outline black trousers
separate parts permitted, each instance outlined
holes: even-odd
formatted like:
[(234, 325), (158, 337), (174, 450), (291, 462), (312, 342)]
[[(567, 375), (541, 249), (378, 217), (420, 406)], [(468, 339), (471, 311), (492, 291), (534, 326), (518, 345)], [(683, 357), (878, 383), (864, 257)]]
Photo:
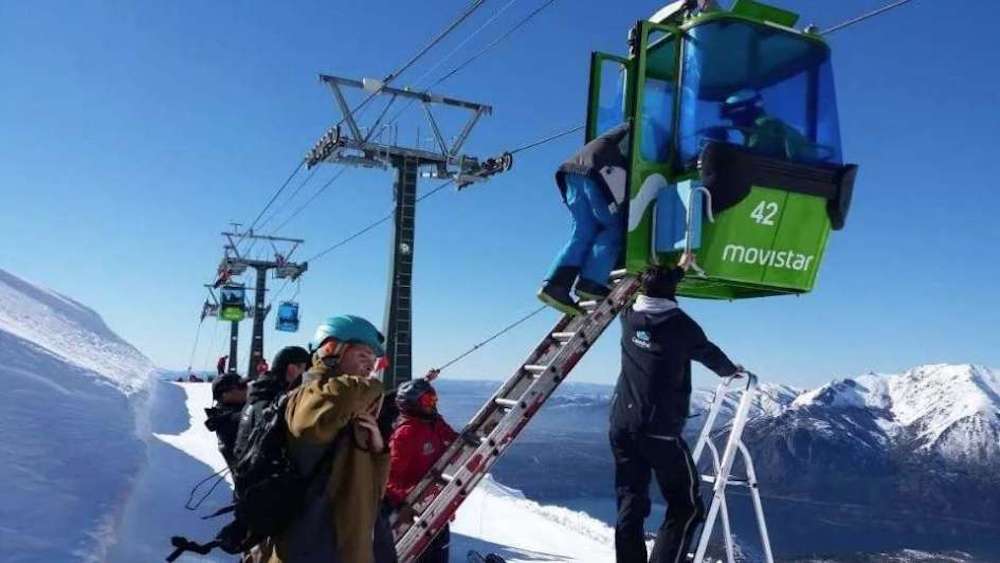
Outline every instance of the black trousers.
[[(680, 436), (650, 436), (612, 430), (610, 438), (615, 464), (615, 481), (618, 511), (615, 535), (616, 563), (677, 563), (685, 561), (691, 539), (703, 516), (703, 507), (699, 493), (699, 477), (686, 443)], [(651, 507), (649, 488), (652, 475), (656, 478), (660, 491), (668, 506), (665, 519), (658, 531), (652, 553), (648, 560), (644, 536), (644, 521), (649, 516)]]
[(449, 559), (450, 533), (450, 526), (446, 524), (418, 560), (418, 563), (448, 563)]

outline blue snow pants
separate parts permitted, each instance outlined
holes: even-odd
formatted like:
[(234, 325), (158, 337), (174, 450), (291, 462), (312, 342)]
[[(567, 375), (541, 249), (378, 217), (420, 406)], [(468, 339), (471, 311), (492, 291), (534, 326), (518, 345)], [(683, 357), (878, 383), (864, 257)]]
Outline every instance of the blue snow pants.
[(573, 220), (573, 226), (570, 238), (555, 260), (546, 278), (550, 280), (559, 267), (569, 267), (580, 268), (580, 277), (595, 283), (606, 286), (611, 272), (618, 258), (623, 242), (623, 214), (619, 205), (613, 212), (610, 208), (612, 202), (596, 183), (590, 177), (572, 173), (565, 176), (566, 191), (565, 198)]

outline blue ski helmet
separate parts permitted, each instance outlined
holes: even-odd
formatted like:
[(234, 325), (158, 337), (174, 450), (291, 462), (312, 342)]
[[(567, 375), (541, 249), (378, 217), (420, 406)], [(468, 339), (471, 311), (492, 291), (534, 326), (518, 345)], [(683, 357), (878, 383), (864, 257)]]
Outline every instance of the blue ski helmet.
[(385, 354), (384, 345), (384, 337), (375, 326), (365, 319), (354, 315), (341, 315), (327, 318), (318, 326), (310, 343), (310, 350), (314, 352), (329, 338), (345, 343), (360, 343), (369, 346), (379, 358)]
[(722, 118), (731, 120), (735, 123), (751, 123), (760, 116), (763, 112), (764, 103), (761, 95), (757, 90), (749, 89), (742, 89), (729, 96), (722, 105), (720, 109), (720, 114)]

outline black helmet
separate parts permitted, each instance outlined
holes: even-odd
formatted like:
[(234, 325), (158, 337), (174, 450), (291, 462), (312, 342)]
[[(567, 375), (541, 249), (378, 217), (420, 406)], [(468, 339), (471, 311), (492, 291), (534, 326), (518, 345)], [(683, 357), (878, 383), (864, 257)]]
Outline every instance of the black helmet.
[(218, 377), (213, 381), (212, 386), (213, 399), (216, 401), (220, 401), (225, 393), (231, 389), (246, 385), (246, 383), (239, 375), (231, 373), (227, 373)]
[(397, 390), (395, 400), (397, 407), (403, 412), (420, 412), (421, 398), (429, 393), (436, 396), (436, 392), (432, 385), (424, 378), (420, 378), (402, 383)]

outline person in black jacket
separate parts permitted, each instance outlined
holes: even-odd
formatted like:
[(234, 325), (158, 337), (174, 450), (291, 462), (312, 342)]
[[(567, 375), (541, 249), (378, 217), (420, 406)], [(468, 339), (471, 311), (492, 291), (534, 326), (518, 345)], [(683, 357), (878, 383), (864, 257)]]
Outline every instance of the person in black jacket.
[(624, 214), (621, 209), (625, 199), (628, 161), (629, 124), (626, 122), (606, 132), (588, 143), (556, 171), (556, 182), (573, 219), (573, 229), (570, 238), (552, 265), (538, 294), (540, 300), (566, 314), (581, 314), (581, 310), (570, 294), (573, 289), (578, 297), (588, 300), (602, 299), (609, 294), (608, 279), (620, 253), (624, 235)]
[(256, 379), (250, 386), (249, 397), (240, 417), (235, 442), (234, 453), (237, 460), (241, 459), (246, 449), (250, 434), (265, 408), (278, 397), (299, 385), (303, 375), (311, 363), (311, 355), (306, 349), (296, 346), (289, 346), (280, 350), (273, 360), (271, 369)]
[(696, 360), (722, 377), (737, 376), (742, 370), (708, 339), (697, 323), (678, 307), (674, 297), (676, 285), (683, 276), (683, 270), (655, 268), (644, 279), (640, 294), (634, 304), (622, 312), (621, 370), (611, 407), (610, 440), (615, 463), (615, 481), (618, 509), (615, 537), (617, 563), (646, 563), (647, 555), (644, 539), (644, 521), (650, 512), (649, 488), (651, 476), (655, 477), (668, 508), (665, 520), (657, 534), (649, 562), (684, 562), (691, 537), (704, 513), (699, 493), (699, 477), (687, 446), (681, 435), (688, 416), (691, 390), (691, 360)]
[(226, 374), (216, 378), (212, 384), (213, 399), (216, 403), (213, 407), (205, 409), (207, 417), (205, 424), (208, 429), (216, 434), (220, 451), (229, 467), (234, 468), (236, 459), (234, 450), (242, 409), (247, 397), (247, 384), (236, 374)]

